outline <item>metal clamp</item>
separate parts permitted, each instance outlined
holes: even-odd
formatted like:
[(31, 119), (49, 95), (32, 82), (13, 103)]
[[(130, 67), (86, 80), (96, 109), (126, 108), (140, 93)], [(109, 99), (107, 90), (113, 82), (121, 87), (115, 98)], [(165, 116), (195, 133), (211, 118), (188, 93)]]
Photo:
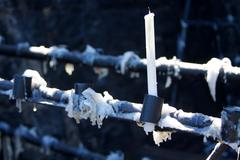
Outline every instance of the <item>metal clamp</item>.
[(225, 107), (221, 113), (221, 118), (222, 122), (221, 127), (221, 137), (223, 141), (234, 144), (239, 145), (240, 141), (239, 139), (240, 139), (239, 131), (240, 127), (240, 108), (238, 107)]
[(14, 77), (14, 81), (13, 94), (14, 99), (25, 99), (32, 96), (32, 88), (31, 90), (32, 77), (29, 77), (17, 75)]
[(92, 88), (93, 86), (93, 84), (89, 83), (76, 83), (74, 84), (75, 94), (81, 95), (83, 91), (87, 89), (88, 88)]
[(146, 94), (144, 98), (143, 107), (141, 112), (140, 121), (145, 122), (155, 123), (155, 125), (159, 121), (161, 117), (161, 113), (164, 100), (160, 97), (158, 97), (151, 95)]

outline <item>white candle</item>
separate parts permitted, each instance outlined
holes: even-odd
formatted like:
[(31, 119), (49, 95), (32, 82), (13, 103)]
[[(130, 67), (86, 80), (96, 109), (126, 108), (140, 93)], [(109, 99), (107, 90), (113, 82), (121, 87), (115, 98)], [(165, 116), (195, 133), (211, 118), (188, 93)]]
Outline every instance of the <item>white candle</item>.
[(157, 96), (157, 81), (156, 74), (155, 51), (155, 41), (154, 24), (154, 14), (149, 12), (150, 13), (144, 16), (145, 22), (145, 30), (146, 44), (146, 48), (147, 66), (147, 74), (148, 90), (148, 94), (150, 95)]
[[(150, 95), (157, 96), (157, 79), (156, 75), (155, 52), (155, 42), (154, 23), (154, 14), (149, 12), (150, 13), (144, 16), (145, 22), (145, 30), (146, 44), (146, 48), (147, 66), (147, 74), (148, 90), (148, 94)], [(144, 125), (144, 130), (146, 133), (154, 131), (155, 125), (155, 124), (147, 122)]]

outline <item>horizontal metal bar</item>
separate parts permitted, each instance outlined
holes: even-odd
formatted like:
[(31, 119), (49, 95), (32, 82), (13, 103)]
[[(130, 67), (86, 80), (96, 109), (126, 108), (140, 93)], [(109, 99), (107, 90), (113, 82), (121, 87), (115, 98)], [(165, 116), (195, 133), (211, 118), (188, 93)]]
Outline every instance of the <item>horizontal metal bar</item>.
[[(87, 149), (83, 146), (78, 148), (76, 147), (72, 147), (64, 143), (59, 141), (55, 138), (49, 135), (43, 136), (41, 136), (41, 137), (37, 135), (32, 133), (29, 129), (21, 125), (17, 128), (14, 128), (11, 126), (6, 122), (0, 121), (0, 132), (9, 136), (14, 137), (16, 136), (32, 144), (37, 145), (43, 147), (49, 147), (46, 149), (49, 149), (55, 152), (70, 156), (91, 160), (93, 159), (102, 160), (106, 159), (106, 157), (100, 154), (92, 152)], [(47, 146), (44, 145), (48, 144), (47, 145)]]

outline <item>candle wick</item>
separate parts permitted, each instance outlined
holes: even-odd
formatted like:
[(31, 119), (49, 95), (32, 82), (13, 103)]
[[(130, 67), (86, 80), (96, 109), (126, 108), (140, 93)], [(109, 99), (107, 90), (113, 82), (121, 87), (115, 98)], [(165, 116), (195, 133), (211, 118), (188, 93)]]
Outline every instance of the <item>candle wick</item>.
[(148, 7), (149, 15), (151, 13), (149, 5)]

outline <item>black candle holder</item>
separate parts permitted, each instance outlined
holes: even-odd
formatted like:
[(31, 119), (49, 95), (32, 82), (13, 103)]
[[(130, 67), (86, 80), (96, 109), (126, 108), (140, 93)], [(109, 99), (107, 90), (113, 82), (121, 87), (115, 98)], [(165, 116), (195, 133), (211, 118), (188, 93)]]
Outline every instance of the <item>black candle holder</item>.
[(235, 143), (239, 145), (240, 141), (239, 140), (239, 132), (238, 128), (240, 127), (240, 108), (236, 106), (230, 106), (232, 107), (228, 107), (224, 108), (222, 112), (221, 113), (221, 137), (223, 141), (234, 144)]
[(83, 91), (87, 89), (88, 88), (93, 88), (93, 84), (89, 83), (76, 83), (74, 84), (75, 94), (81, 95)]
[(32, 96), (32, 86), (31, 88), (32, 81), (32, 77), (28, 77), (19, 75), (16, 75), (14, 78), (13, 96), (16, 99), (25, 99)]
[(141, 112), (140, 121), (143, 122), (147, 122), (156, 124), (160, 120), (161, 116), (162, 107), (164, 100), (163, 98), (151, 95), (146, 94), (144, 97), (143, 107)]

